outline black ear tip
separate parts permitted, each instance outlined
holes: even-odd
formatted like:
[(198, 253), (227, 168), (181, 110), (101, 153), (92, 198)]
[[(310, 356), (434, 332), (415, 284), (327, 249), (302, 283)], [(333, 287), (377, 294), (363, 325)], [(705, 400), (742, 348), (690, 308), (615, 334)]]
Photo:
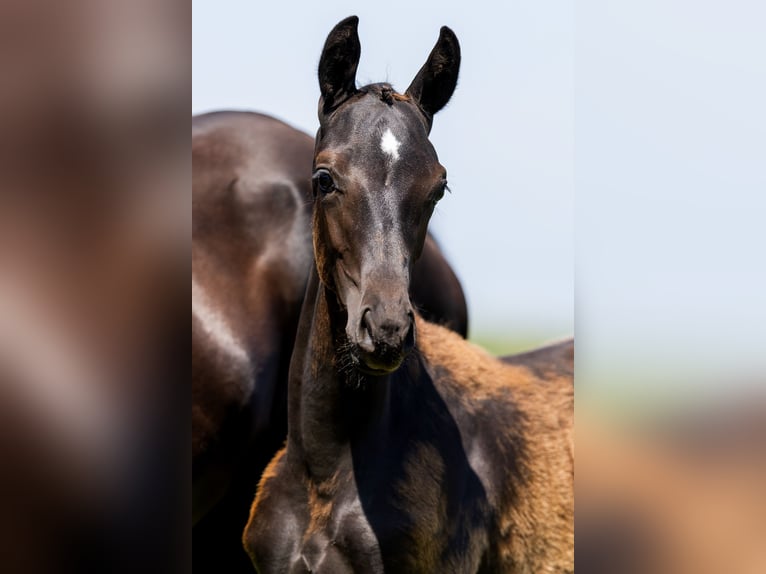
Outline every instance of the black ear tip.
[(460, 57), (460, 46), (456, 35), (448, 26), (442, 26), (437, 44), (442, 50), (451, 55), (452, 58), (459, 61)]
[(439, 40), (445, 40), (453, 42), (457, 44), (458, 42), (456, 35), (452, 29), (446, 26), (441, 26), (440, 31)]
[(356, 30), (358, 26), (359, 18), (355, 14), (344, 19), (338, 23), (335, 27), (336, 29), (343, 28), (350, 28)]
[(355, 14), (342, 20), (337, 24), (336, 24), (328, 35), (327, 43), (343, 42), (354, 38), (358, 38), (358, 26), (359, 18)]

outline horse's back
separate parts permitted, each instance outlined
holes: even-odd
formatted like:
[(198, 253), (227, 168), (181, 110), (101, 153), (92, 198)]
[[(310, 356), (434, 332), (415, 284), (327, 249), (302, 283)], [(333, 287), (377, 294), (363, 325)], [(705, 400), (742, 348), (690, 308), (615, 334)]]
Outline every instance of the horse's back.
[(304, 178), (307, 185), (311, 175), (311, 162), (314, 140), (307, 134), (271, 116), (254, 112), (232, 111), (219, 111), (192, 117), (192, 153), (195, 176), (219, 170), (238, 177), (248, 173), (258, 173), (261, 178), (272, 177), (294, 181)]
[(562, 341), (520, 353), (501, 357), (502, 361), (507, 364), (525, 367), (531, 371), (537, 376), (544, 379), (553, 376), (574, 378), (574, 339), (567, 339)]

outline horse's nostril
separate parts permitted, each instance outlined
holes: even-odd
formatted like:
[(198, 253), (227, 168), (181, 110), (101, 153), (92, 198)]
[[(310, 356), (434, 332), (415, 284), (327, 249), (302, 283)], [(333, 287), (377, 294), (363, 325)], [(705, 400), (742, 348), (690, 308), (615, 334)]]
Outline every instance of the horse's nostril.
[(362, 314), (359, 331), (360, 338), (359, 343), (360, 347), (369, 352), (374, 351), (373, 332), (370, 309), (368, 307)]

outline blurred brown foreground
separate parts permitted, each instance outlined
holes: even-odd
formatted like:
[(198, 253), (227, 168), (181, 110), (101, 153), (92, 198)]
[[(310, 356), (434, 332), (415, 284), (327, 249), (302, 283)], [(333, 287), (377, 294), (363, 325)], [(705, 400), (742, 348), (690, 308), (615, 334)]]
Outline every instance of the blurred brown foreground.
[(178, 518), (188, 512), (188, 424), (189, 396), (186, 360), (190, 206), (188, 121), (190, 74), (190, 6), (187, 2), (1, 0), (0, 5), (0, 572), (30, 574), (56, 572), (188, 571), (188, 531), (177, 528)]
[(654, 574), (721, 573), (754, 574), (766, 572), (766, 402), (763, 397), (747, 400), (739, 398), (681, 414), (671, 414), (627, 426), (605, 424), (589, 413), (577, 410), (576, 445), (578, 452), (576, 491), (576, 563), (580, 574)]

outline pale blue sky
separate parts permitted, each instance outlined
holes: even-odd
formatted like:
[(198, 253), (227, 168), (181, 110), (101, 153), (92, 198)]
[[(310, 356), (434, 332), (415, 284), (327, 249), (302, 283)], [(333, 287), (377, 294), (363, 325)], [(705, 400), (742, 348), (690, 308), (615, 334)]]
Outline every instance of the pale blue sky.
[(387, 80), (404, 90), (430, 50), (442, 24), (452, 26), (462, 43), (463, 63), (459, 86), (448, 108), (437, 116), (432, 137), (454, 190), (439, 207), (432, 224), (467, 289), (474, 331), (550, 337), (572, 333), (577, 312), (578, 379), (634, 384), (718, 381), (724, 386), (741, 381), (763, 381), (766, 370), (766, 51), (766, 3), (747, 0), (720, 2), (683, 0), (490, 2), (276, 3), (194, 0), (193, 113), (228, 108), (264, 110), (312, 133), (316, 129), (316, 65), (326, 33), (345, 15), (359, 14), (362, 49), (359, 82)]
[(640, 386), (650, 381), (680, 395), (707, 382), (724, 389), (745, 384), (766, 385), (766, 3), (747, 0), (720, 2), (681, 0), (644, 0), (640, 3), (591, 0), (576, 3), (575, 126), (576, 321), (578, 341), (578, 377), (609, 382), (614, 372)]

